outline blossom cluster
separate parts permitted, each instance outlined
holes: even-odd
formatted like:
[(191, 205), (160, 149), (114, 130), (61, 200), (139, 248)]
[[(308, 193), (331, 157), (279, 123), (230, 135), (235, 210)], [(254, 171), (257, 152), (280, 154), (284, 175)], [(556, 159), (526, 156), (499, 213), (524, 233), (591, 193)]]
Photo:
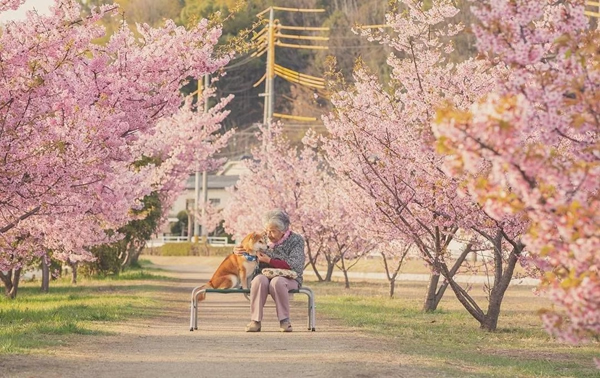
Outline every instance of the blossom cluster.
[[(474, 10), (481, 22), (475, 27), (479, 50), (505, 64), (510, 75), (498, 82), (498, 89), (465, 111), (450, 107), (441, 110), (435, 128), (439, 146), (450, 153), (446, 161), (446, 168), (456, 174), (471, 174), (465, 184), (474, 198), (496, 218), (524, 211), (532, 223), (523, 239), (542, 273), (543, 287), (557, 305), (555, 309), (545, 311), (543, 316), (548, 330), (566, 341), (577, 342), (600, 333), (600, 234), (600, 145), (597, 139), (600, 131), (598, 96), (600, 74), (597, 49), (600, 39), (597, 31), (589, 28), (582, 1), (546, 2), (510, 1), (484, 1)], [(482, 163), (490, 166), (485, 172), (477, 169)]]
[[(217, 57), (213, 50), (222, 31), (203, 20), (187, 30), (168, 20), (160, 29), (139, 23), (136, 34), (124, 23), (103, 46), (94, 42), (106, 32), (97, 21), (116, 12), (115, 6), (96, 7), (89, 16), (83, 16), (78, 2), (70, 0), (58, 0), (48, 16), (29, 11), (26, 20), (6, 22), (0, 33), (0, 148), (0, 270), (17, 269), (51, 249), (55, 258), (74, 261), (90, 259), (88, 247), (119, 238), (105, 231), (117, 229), (133, 218), (131, 210), (141, 207), (141, 198), (157, 190), (168, 200), (189, 174), (190, 167), (209, 166), (212, 156), (225, 142), (228, 135), (218, 136), (221, 121), (227, 114), (223, 108), (227, 101), (205, 114), (195, 111), (189, 104), (182, 107), (183, 98), (179, 89), (190, 80), (215, 71), (228, 62), (229, 56)], [(3, 2), (1, 10), (18, 7), (21, 1)]]

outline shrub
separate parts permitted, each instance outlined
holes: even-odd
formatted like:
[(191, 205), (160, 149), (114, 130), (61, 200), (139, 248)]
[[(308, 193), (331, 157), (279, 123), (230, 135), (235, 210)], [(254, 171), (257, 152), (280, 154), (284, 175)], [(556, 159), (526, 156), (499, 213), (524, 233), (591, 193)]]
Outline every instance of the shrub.
[(162, 246), (158, 248), (159, 251), (159, 255), (164, 256), (189, 256), (194, 255), (192, 249), (194, 243), (186, 242), (179, 243), (166, 243)]
[(96, 257), (96, 261), (83, 263), (78, 268), (78, 272), (84, 276), (101, 275), (108, 275), (113, 274), (118, 275), (121, 269), (121, 262), (119, 258), (119, 250), (118, 246), (119, 242), (116, 243), (97, 246), (91, 248), (92, 254)]
[(170, 256), (225, 256), (232, 252), (232, 246), (206, 246), (200, 243), (182, 242), (180, 243), (165, 243), (162, 247), (146, 248), (144, 249), (143, 254), (149, 255)]

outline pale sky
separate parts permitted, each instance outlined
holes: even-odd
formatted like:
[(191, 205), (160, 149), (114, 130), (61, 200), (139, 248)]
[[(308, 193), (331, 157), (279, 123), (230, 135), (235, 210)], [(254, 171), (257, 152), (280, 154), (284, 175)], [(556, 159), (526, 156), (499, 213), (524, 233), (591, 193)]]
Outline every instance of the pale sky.
[(49, 7), (54, 4), (54, 0), (26, 0), (24, 4), (20, 6), (17, 10), (13, 11), (8, 11), (0, 13), (0, 22), (4, 22), (10, 20), (21, 20), (25, 18), (26, 11), (36, 9), (40, 14), (49, 13)]

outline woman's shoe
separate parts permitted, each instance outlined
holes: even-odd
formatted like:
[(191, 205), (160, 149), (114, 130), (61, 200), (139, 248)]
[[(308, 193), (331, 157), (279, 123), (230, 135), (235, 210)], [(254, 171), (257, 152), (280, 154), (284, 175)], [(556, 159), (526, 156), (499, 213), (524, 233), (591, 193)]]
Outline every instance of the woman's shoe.
[(246, 327), (246, 332), (260, 332), (261, 330), (261, 322), (253, 321), (251, 321)]
[(291, 323), (289, 320), (284, 320), (280, 322), (280, 331), (283, 332), (292, 332), (292, 328)]

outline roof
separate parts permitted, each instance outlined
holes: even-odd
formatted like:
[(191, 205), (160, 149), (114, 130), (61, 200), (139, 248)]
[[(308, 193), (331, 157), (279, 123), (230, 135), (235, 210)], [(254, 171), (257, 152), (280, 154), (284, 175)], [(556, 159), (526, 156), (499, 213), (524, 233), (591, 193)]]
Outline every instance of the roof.
[[(239, 175), (233, 175), (227, 176), (208, 174), (207, 179), (207, 189), (223, 189), (227, 187), (230, 187), (236, 184), (239, 178)], [(195, 190), (195, 174), (191, 174), (188, 178), (186, 182), (186, 189), (191, 190)], [(202, 188), (202, 180), (200, 176), (199, 190)]]
[(231, 160), (226, 162), (220, 170), (216, 174), (225, 176), (229, 175), (234, 176), (242, 174), (248, 172), (248, 169), (243, 161), (252, 158), (244, 155), (237, 160)]

